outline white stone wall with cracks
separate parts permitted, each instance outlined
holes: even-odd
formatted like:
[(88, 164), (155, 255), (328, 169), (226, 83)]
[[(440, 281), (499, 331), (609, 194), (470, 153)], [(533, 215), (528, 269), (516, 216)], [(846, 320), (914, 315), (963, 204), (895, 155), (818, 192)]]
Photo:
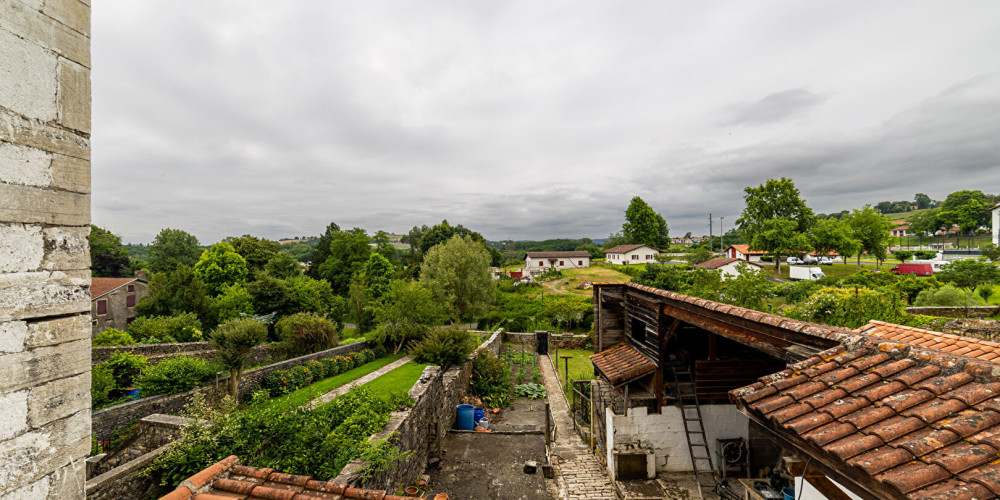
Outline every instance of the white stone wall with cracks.
[(0, 499), (75, 499), (84, 497), (85, 459), (90, 449), (90, 279), (88, 245), (90, 214), (90, 0), (0, 0)]

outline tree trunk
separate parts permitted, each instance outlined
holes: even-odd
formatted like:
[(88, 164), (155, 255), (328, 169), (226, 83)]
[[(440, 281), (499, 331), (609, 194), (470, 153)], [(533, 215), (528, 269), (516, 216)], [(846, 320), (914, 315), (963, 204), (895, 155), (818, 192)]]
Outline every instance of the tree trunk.
[(230, 370), (230, 379), (229, 383), (230, 387), (230, 394), (234, 400), (238, 398), (239, 378), (240, 379), (242, 370), (234, 368)]
[(857, 269), (860, 270), (861, 268), (861, 253), (860, 251), (857, 257)]

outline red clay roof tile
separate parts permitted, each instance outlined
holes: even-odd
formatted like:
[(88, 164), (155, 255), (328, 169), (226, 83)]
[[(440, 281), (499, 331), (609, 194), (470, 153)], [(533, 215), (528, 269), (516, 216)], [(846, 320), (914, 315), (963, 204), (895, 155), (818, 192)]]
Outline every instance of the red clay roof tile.
[(922, 457), (923, 461), (939, 465), (943, 467), (953, 474), (957, 474), (964, 471), (985, 463), (998, 459), (997, 449), (985, 444), (976, 445), (962, 441), (958, 442)]
[(957, 480), (947, 480), (916, 492), (917, 493), (908, 497), (915, 500), (981, 500), (994, 497), (993, 493), (988, 488), (976, 483), (968, 483)]
[(820, 446), (825, 445), (858, 431), (853, 425), (840, 422), (831, 422), (831, 423), (821, 426), (803, 434), (803, 438), (813, 442)]
[(137, 281), (137, 278), (131, 277), (133, 278), (91, 278), (91, 284), (90, 289), (92, 300), (104, 295), (127, 284)]
[(859, 468), (869, 475), (874, 475), (896, 466), (904, 464), (913, 460), (913, 455), (904, 450), (892, 447), (884, 446), (849, 459), (846, 463)]
[(923, 456), (950, 444), (958, 440), (957, 434), (947, 430), (934, 430), (927, 428), (908, 437), (904, 437), (899, 440), (890, 443), (890, 445), (906, 450), (915, 456)]
[(876, 476), (875, 479), (889, 484), (905, 494), (926, 486), (936, 483), (952, 476), (947, 470), (938, 465), (931, 465), (921, 462), (911, 462), (892, 469), (887, 472)]
[(614, 386), (618, 386), (656, 371), (656, 364), (634, 348), (623, 343), (590, 356), (590, 361), (599, 372), (603, 376)]
[(1000, 463), (990, 463), (967, 471), (959, 475), (960, 479), (970, 483), (974, 482), (982, 485), (989, 489), (994, 495), (1000, 495)]
[(852, 434), (832, 443), (823, 446), (824, 450), (836, 456), (841, 460), (845, 460), (883, 445), (883, 441), (875, 435)]

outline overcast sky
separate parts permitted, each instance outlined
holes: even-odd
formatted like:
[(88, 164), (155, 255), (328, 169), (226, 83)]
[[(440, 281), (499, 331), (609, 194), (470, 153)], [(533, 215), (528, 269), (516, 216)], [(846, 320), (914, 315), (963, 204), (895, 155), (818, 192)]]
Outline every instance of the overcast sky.
[(832, 212), (886, 200), (910, 199), (919, 191), (941, 200), (951, 191), (970, 188), (1000, 193), (1000, 1), (837, 1), (726, 2), (628, 1), (338, 1), (100, 0), (93, 8), (93, 221), (133, 242), (149, 242), (162, 227), (192, 231), (204, 244), (244, 232), (272, 238), (319, 234), (328, 223), (398, 232), (447, 219), (482, 232), (488, 239), (601, 238), (620, 228), (629, 199), (638, 194), (666, 218), (673, 236), (706, 233), (709, 211), (729, 229), (743, 207), (743, 188), (779, 176), (791, 177), (816, 212)]

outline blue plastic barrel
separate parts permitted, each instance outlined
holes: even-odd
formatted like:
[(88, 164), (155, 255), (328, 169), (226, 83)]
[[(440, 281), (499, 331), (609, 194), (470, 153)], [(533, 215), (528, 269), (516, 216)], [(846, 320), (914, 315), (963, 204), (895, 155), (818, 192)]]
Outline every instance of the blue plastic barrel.
[(135, 400), (141, 398), (141, 388), (127, 388), (126, 391), (126, 395), (129, 400)]
[(787, 487), (782, 489), (783, 497), (784, 495), (784, 500), (795, 500), (795, 489), (791, 487)]
[(474, 422), (478, 423), (479, 421), (483, 419), (485, 415), (485, 411), (484, 408), (475, 407), (474, 412)]
[(474, 430), (474, 406), (467, 404), (459, 404), (457, 407), (456, 429), (461, 430), (467, 430), (469, 431)]

